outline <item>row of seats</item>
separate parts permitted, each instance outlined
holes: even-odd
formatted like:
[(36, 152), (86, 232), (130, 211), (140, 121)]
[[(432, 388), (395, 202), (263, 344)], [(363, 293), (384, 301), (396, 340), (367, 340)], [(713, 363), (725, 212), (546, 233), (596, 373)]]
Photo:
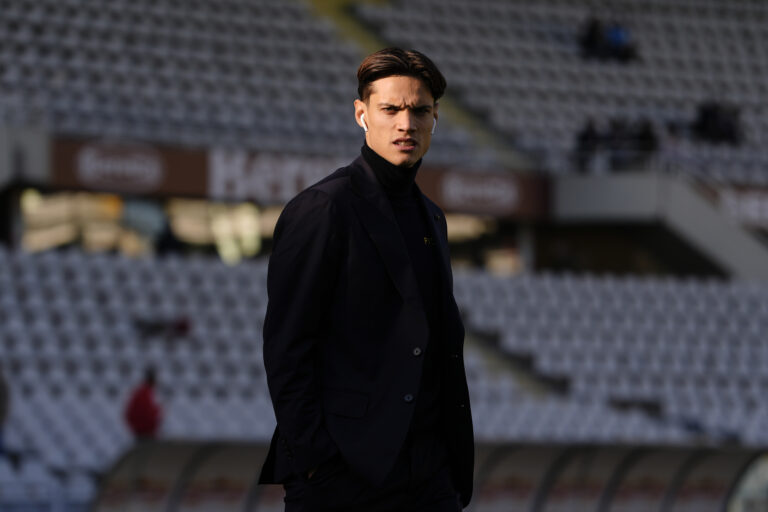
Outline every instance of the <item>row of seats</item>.
[[(9, 123), (44, 123), (57, 132), (76, 135), (129, 137), (169, 144), (242, 146), (258, 150), (353, 156), (361, 143), (359, 128), (349, 119), (354, 91), (351, 63), (360, 60), (360, 50), (342, 41), (330, 26), (301, 3), (269, 1), (252, 4), (202, 1), (182, 10), (172, 3), (143, 2), (105, 6), (95, 0), (77, 4), (6, 2), (0, 35), (9, 44), (0, 49), (0, 81), (6, 94), (0, 100), (0, 118)], [(642, 61), (625, 66), (581, 61), (576, 43), (579, 29), (592, 11), (590, 5), (552, 0), (542, 3), (492, 1), (475, 4), (429, 0), (385, 6), (362, 4), (355, 11), (362, 20), (378, 27), (387, 41), (420, 48), (435, 58), (466, 105), (482, 114), (516, 144), (539, 155), (553, 172), (571, 171), (573, 138), (588, 117), (604, 122), (616, 116), (636, 120), (648, 117), (662, 134), (668, 122), (691, 122), (699, 102), (715, 98), (739, 105), (746, 139), (739, 149), (722, 149), (663, 137), (664, 149), (652, 165), (714, 181), (768, 185), (764, 144), (767, 131), (762, 57), (767, 53), (762, 20), (767, 17), (764, 6), (720, 0), (690, 17), (690, 7), (680, 0), (663, 7), (636, 0), (623, 6), (621, 16), (641, 48)], [(429, 158), (438, 164), (492, 165), (495, 156), (474, 146), (468, 135), (445, 117)], [(596, 172), (608, 165), (601, 160), (592, 167)]]
[(63, 512), (86, 512), (96, 492), (96, 485), (93, 478), (88, 474), (80, 472), (71, 472), (63, 478), (58, 477), (42, 464), (39, 460), (28, 458), (17, 469), (8, 458), (0, 458), (0, 509), (10, 511), (36, 511), (59, 510)]
[[(768, 288), (765, 284), (701, 279), (677, 280), (650, 277), (619, 279), (610, 276), (530, 275), (501, 279), (479, 271), (464, 270), (456, 273), (455, 295), (471, 329), (498, 334), (499, 348), (512, 357), (531, 361), (535, 372), (546, 378), (564, 379), (569, 385), (571, 399), (580, 402), (654, 404), (667, 421), (683, 424), (693, 422), (714, 438), (725, 431), (747, 443), (759, 445), (768, 442), (768, 435), (759, 426), (768, 411), (762, 400), (763, 391), (768, 384), (768, 351), (763, 341), (768, 324)], [(731, 413), (736, 409), (740, 411), (738, 422)]]
[[(0, 273), (5, 284), (0, 293), (4, 305), (0, 327), (0, 360), (14, 396), (7, 442), (19, 451), (32, 454), (55, 470), (103, 471), (132, 441), (122, 419), (122, 409), (132, 386), (140, 381), (143, 367), (155, 366), (159, 378), (158, 393), (165, 410), (162, 436), (170, 438), (268, 440), (274, 425), (261, 352), (261, 331), (266, 301), (266, 259), (229, 267), (212, 258), (178, 258), (129, 260), (117, 255), (89, 254), (71, 250), (34, 254), (0, 249)], [(678, 425), (662, 423), (641, 413), (618, 411), (596, 399), (587, 406), (571, 397), (528, 389), (508, 369), (492, 370), (497, 356), (482, 351), (470, 340), (466, 350), (466, 365), (478, 438), (497, 441), (521, 441), (555, 439), (564, 441), (673, 443), (688, 439), (689, 433)], [(167, 286), (169, 296), (183, 289), (190, 300), (171, 305), (163, 314), (138, 317), (130, 303), (147, 301)], [(463, 302), (474, 289), (473, 280), (458, 275), (456, 287), (462, 306), (471, 322), (475, 310)], [(120, 283), (146, 282), (147, 286), (135, 288), (132, 298), (117, 304), (107, 298), (123, 293)], [(232, 302), (236, 316), (219, 304)], [(562, 417), (573, 418), (573, 425), (563, 425)], [(16, 294), (21, 283), (26, 290), (23, 297)], [(183, 324), (177, 324), (178, 315), (185, 315)], [(575, 421), (581, 413), (584, 422)], [(108, 316), (109, 322), (96, 320)]]
[[(466, 106), (480, 113), (519, 146), (543, 155), (551, 170), (564, 173), (572, 170), (571, 152), (576, 134), (590, 118), (602, 124), (616, 117), (632, 120), (650, 119), (661, 139), (662, 151), (652, 164), (663, 169), (678, 170), (717, 182), (766, 185), (768, 158), (763, 149), (768, 126), (766, 104), (768, 89), (761, 77), (765, 72), (767, 6), (756, 2), (717, 0), (694, 9), (684, 0), (656, 3), (634, 0), (622, 3), (621, 12), (606, 11), (603, 22), (618, 20), (627, 28), (641, 58), (627, 64), (583, 60), (578, 45), (580, 31), (591, 15), (601, 16), (602, 11), (582, 2), (551, 0), (536, 3), (495, 0), (480, 2), (425, 0), (421, 2), (400, 1), (389, 4), (360, 4), (355, 11), (392, 43), (419, 48), (433, 57), (457, 89)], [(707, 100), (727, 101), (739, 107), (745, 139), (739, 148), (712, 148), (711, 144), (692, 143), (666, 134), (667, 123), (693, 123), (698, 105)]]
[[(5, 92), (0, 100), (0, 120), (10, 124), (39, 123), (66, 135), (122, 137), (171, 144), (236, 147), (278, 152), (352, 156), (358, 152), (363, 134), (352, 118), (352, 103), (356, 96), (355, 69), (362, 56), (359, 49), (343, 40), (328, 21), (316, 16), (304, 2), (270, 0), (253, 4), (229, 0), (221, 2), (201, 1), (192, 6), (180, 7), (171, 2), (105, 3), (97, 0), (69, 4), (47, 1), (31, 5), (17, 0), (6, 2), (0, 22), (0, 37), (5, 42), (0, 51), (0, 84)], [(443, 163), (472, 162), (493, 157), (475, 149), (466, 132), (444, 117), (430, 159)]]

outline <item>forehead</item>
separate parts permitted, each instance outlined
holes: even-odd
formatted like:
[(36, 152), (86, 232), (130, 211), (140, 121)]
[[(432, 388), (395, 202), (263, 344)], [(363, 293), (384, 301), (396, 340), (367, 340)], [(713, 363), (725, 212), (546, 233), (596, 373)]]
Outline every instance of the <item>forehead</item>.
[(405, 104), (430, 104), (434, 103), (434, 99), (427, 85), (420, 79), (409, 76), (401, 76), (391, 76), (379, 79), (371, 83), (371, 92), (369, 100), (375, 103)]

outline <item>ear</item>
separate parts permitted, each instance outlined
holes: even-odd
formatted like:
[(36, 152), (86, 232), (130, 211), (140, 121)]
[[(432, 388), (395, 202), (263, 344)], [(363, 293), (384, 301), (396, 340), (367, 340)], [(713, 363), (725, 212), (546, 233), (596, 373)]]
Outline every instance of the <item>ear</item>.
[(433, 124), (430, 133), (432, 135), (434, 135), (436, 130), (439, 115), (438, 114), (438, 104), (439, 103), (435, 102), (433, 110)]
[[(354, 101), (355, 119), (356, 123), (362, 128), (365, 128), (362, 123), (360, 119), (361, 114), (365, 114), (367, 113), (367, 105), (361, 99), (357, 99)], [(366, 115), (366, 119), (368, 116)]]

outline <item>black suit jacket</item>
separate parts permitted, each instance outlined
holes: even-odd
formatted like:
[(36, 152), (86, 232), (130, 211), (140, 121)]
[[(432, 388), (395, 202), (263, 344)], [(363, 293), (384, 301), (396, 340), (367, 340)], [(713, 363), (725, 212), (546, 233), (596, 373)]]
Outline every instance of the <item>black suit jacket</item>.
[[(429, 325), (407, 249), (388, 200), (369, 165), (361, 157), (299, 194), (286, 206), (277, 223), (268, 273), (268, 304), (264, 328), (264, 360), (277, 426), (259, 482), (282, 483), (291, 473), (303, 478), (307, 471), (340, 453), (351, 469), (375, 485), (382, 482), (391, 469), (408, 433), (418, 393), (425, 345), (429, 339)], [(441, 405), (450, 466), (457, 491), (466, 505), (471, 498), (473, 467), (473, 431), (463, 359), (464, 330), (454, 298), (444, 216), (437, 206), (421, 194), (441, 254), (442, 298), (443, 389)]]

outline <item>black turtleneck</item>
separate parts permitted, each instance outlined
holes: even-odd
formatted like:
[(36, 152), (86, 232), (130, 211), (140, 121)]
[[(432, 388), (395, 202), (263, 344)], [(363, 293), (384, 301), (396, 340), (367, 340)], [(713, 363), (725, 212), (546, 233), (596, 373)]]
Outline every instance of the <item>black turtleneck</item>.
[(430, 224), (427, 212), (419, 191), (414, 182), (421, 160), (411, 167), (400, 167), (392, 164), (376, 153), (366, 143), (361, 150), (364, 159), (370, 165), (390, 202), (401, 234), (409, 255), (418, 284), (429, 326), (429, 338), (418, 347), (424, 360), (422, 370), (422, 377), (411, 427), (411, 436), (414, 470), (428, 472), (442, 462), (442, 446), (435, 446), (435, 440), (439, 443), (440, 419), (440, 392), (442, 387), (440, 366), (441, 310), (442, 300), (440, 274), (440, 257), (435, 236)]
[(412, 167), (403, 167), (394, 165), (382, 157), (374, 151), (365, 143), (361, 150), (363, 157), (373, 170), (378, 180), (389, 197), (396, 196), (404, 196), (412, 193), (414, 189), (414, 184), (416, 175), (422, 160), (417, 161)]

